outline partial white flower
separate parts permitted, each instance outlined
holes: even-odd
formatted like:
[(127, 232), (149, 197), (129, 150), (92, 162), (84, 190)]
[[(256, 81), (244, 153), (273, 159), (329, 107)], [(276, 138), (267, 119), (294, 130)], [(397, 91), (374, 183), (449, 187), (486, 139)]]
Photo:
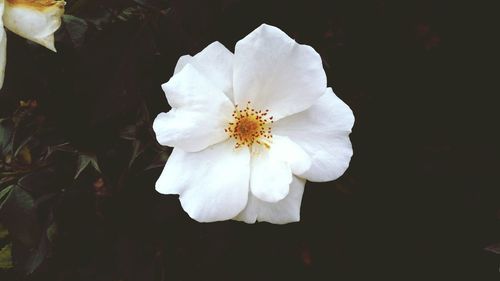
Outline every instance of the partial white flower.
[(182, 206), (192, 219), (202, 222), (208, 222), (232, 219), (253, 223), (260, 221), (282, 224), (300, 221), (300, 208), (306, 179), (313, 181), (331, 181), (341, 176), (347, 168), (353, 152), (349, 137), (354, 121), (353, 112), (326, 85), (326, 77), (320, 56), (311, 47), (297, 43), (278, 28), (263, 24), (237, 43), (233, 54), (217, 41), (213, 43), (194, 56), (184, 56), (179, 59), (172, 78), (162, 86), (172, 110), (166, 113), (160, 113), (153, 123), (153, 128), (160, 144), (175, 147), (156, 185), (156, 191), (165, 194), (178, 194)]
[(56, 0), (0, 0), (0, 88), (2, 87), (4, 78), (6, 57), (6, 35), (4, 27), (17, 34), (27, 39), (37, 43), (55, 52), (54, 39), (54, 32), (61, 26), (61, 16), (63, 15), (65, 2)]

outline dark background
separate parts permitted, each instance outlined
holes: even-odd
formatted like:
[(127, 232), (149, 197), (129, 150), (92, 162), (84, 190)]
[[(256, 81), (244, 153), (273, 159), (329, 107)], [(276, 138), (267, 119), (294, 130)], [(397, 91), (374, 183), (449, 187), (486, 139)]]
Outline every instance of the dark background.
[[(37, 100), (35, 115), (44, 117), (44, 126), (51, 128), (51, 140), (67, 140), (77, 152), (97, 156), (100, 172), (87, 167), (76, 181), (63, 175), (64, 167), (54, 172), (48, 185), (64, 177), (53, 192), (56, 199), (44, 208), (35, 208), (39, 221), (57, 225), (57, 233), (41, 263), (27, 276), (19, 258), (13, 269), (0, 271), (1, 280), (262, 280), (499, 280), (500, 257), (484, 248), (500, 241), (500, 189), (497, 176), (500, 170), (497, 107), (493, 100), (497, 87), (493, 87), (493, 40), (499, 32), (493, 32), (494, 9), (476, 2), (462, 3), (455, 1), (245, 1), (231, 0), (209, 1), (89, 1), (68, 1), (67, 13), (83, 19), (85, 23), (66, 23), (57, 33), (56, 55), (9, 32), (6, 77), (0, 98), (1, 117), (14, 115), (20, 100)], [(250, 225), (232, 221), (204, 224), (193, 222), (182, 210), (176, 196), (160, 196), (153, 188), (164, 161), (154, 156), (170, 150), (156, 146), (149, 127), (155, 115), (170, 108), (159, 86), (170, 78), (177, 60), (183, 54), (195, 54), (214, 41), (219, 41), (232, 51), (236, 42), (262, 23), (278, 26), (300, 43), (312, 46), (322, 57), (329, 85), (353, 110), (356, 121), (351, 137), (354, 153), (349, 169), (339, 180), (327, 183), (307, 183), (302, 205), (301, 222), (283, 226), (261, 223)], [(62, 156), (52, 161), (56, 166), (75, 167), (75, 159)], [(133, 138), (123, 138), (123, 133), (133, 126)], [(30, 191), (37, 201), (42, 192)], [(126, 163), (138, 159), (130, 168)]]

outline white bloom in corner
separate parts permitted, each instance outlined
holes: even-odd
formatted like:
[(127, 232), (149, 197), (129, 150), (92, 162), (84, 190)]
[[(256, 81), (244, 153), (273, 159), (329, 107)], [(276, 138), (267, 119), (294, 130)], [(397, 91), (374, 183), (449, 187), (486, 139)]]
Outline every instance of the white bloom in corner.
[(6, 35), (4, 27), (17, 34), (27, 39), (37, 43), (55, 52), (54, 39), (54, 32), (61, 26), (61, 16), (63, 15), (65, 2), (57, 0), (0, 0), (0, 32), (0, 89), (3, 84), (5, 70), (6, 56)]
[(320, 56), (310, 46), (298, 44), (278, 28), (263, 24), (237, 43), (234, 54), (216, 41), (194, 56), (184, 56), (179, 59), (173, 77), (162, 87), (172, 108), (168, 113), (159, 113), (153, 125), (159, 144), (175, 147), (156, 185), (156, 191), (165, 194), (178, 194), (183, 209), (194, 219), (200, 222), (209, 222), (233, 219), (251, 223), (262, 221), (281, 224), (300, 221), (300, 207), (306, 179), (313, 181), (331, 181), (341, 176), (347, 168), (353, 152), (349, 137), (354, 121), (353, 112), (326, 86), (326, 77)]

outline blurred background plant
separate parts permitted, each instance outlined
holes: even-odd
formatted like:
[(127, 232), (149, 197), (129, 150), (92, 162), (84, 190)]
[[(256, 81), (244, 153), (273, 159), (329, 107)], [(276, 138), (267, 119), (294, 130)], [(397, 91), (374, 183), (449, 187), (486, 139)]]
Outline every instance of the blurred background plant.
[[(114, 176), (106, 177), (99, 166), (99, 159), (105, 163), (112, 157), (76, 148), (68, 142), (48, 123), (46, 118), (38, 109), (38, 102), (34, 100), (20, 101), (19, 107), (13, 112), (12, 117), (0, 119), (0, 239), (2, 247), (0, 253), (0, 269), (10, 269), (15, 266), (17, 273), (30, 276), (52, 255), (52, 246), (56, 239), (64, 235), (64, 231), (74, 223), (79, 224), (76, 217), (67, 216), (68, 206), (83, 201), (84, 207), (88, 207), (88, 203), (95, 205), (95, 210), (85, 210), (96, 216), (97, 221), (104, 221), (106, 209), (113, 192), (120, 189), (132, 178), (153, 168), (162, 166), (169, 154), (153, 141), (150, 128), (147, 109), (143, 106), (138, 109), (135, 123), (124, 127), (120, 134), (120, 151), (115, 151), (126, 156), (120, 160), (126, 160)], [(63, 225), (61, 233), (58, 225)]]
[[(80, 0), (68, 2), (66, 8), (67, 14), (63, 16), (63, 25), (56, 35), (60, 58), (50, 54), (19, 38), (9, 46), (18, 44), (30, 49), (31, 58), (40, 56), (37, 62), (19, 61), (17, 55), (9, 55), (9, 66), (29, 67), (10, 75), (2, 94), (0, 128), (0, 272), (2, 281), (29, 278), (46, 278), (43, 272), (50, 266), (48, 261), (53, 257), (54, 250), (59, 245), (57, 252), (64, 252), (64, 244), (86, 237), (74, 233), (81, 231), (93, 235), (97, 235), (93, 230), (83, 229), (89, 227), (88, 223), (105, 224), (107, 213), (113, 193), (123, 188), (127, 182), (153, 168), (162, 167), (169, 153), (155, 142), (149, 119), (150, 115), (145, 104), (136, 97), (134, 104), (129, 101), (126, 120), (113, 128), (114, 137), (102, 147), (102, 135), (95, 131), (95, 124), (88, 125), (82, 130), (74, 127), (87, 122), (74, 114), (64, 117), (69, 110), (78, 114), (89, 109), (82, 107), (71, 93), (74, 88), (64, 88), (81, 79), (68, 80), (68, 76), (76, 74), (81, 69), (71, 68), (75, 60), (85, 60), (89, 55), (84, 43), (96, 44), (105, 28), (133, 21), (140, 28), (159, 15), (167, 14), (166, 3), (161, 1), (118, 1), (106, 3)], [(58, 89), (69, 95), (65, 97), (57, 96)], [(117, 73), (103, 79), (119, 79)], [(89, 146), (85, 134), (93, 134)], [(119, 98), (115, 103), (123, 106), (123, 98)], [(59, 81), (60, 87), (51, 85), (52, 81)], [(35, 84), (18, 87), (19, 83)], [(34, 64), (42, 62), (43, 66), (37, 68)], [(63, 102), (73, 99), (69, 106)], [(23, 72), (22, 79), (18, 79), (19, 72)], [(103, 61), (92, 60), (100, 65)], [(30, 99), (17, 100), (25, 96)], [(17, 108), (12, 107), (18, 100)], [(120, 56), (125, 64), (127, 60)]]

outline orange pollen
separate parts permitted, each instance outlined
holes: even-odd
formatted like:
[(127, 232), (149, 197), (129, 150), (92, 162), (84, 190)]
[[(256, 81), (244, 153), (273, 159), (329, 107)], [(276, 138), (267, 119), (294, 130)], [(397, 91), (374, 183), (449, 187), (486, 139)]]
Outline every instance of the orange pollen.
[(268, 116), (269, 110), (262, 111), (251, 108), (251, 102), (247, 102), (245, 109), (239, 109), (237, 104), (232, 115), (233, 121), (228, 123), (228, 125), (224, 131), (229, 134), (230, 138), (234, 138), (236, 142), (235, 148), (246, 146), (250, 148), (255, 144), (263, 145), (264, 147), (269, 148), (272, 140), (271, 127), (273, 116)]

